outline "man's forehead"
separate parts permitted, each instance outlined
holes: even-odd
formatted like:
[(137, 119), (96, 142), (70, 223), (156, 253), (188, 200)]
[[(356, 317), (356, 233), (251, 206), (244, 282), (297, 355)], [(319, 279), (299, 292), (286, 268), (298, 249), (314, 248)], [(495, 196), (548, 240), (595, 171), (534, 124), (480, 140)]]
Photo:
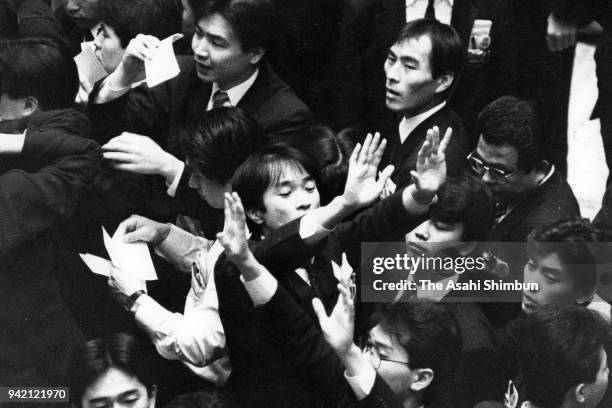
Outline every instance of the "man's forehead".
[(432, 49), (431, 39), (426, 35), (420, 35), (422, 36), (404, 39), (397, 42), (391, 46), (391, 50), (395, 53), (398, 58), (409, 57), (417, 60), (423, 63), (428, 63)]
[(516, 167), (518, 159), (518, 153), (515, 147), (508, 145), (502, 145), (500, 146), (492, 144), (486, 142), (482, 136), (480, 136), (477, 147), (477, 152), (479, 156), (488, 162), (493, 163), (502, 163), (509, 167)]
[(199, 18), (197, 25), (200, 30), (211, 35), (222, 37), (226, 39), (235, 39), (235, 34), (233, 28), (225, 18), (219, 13), (209, 15), (205, 15)]

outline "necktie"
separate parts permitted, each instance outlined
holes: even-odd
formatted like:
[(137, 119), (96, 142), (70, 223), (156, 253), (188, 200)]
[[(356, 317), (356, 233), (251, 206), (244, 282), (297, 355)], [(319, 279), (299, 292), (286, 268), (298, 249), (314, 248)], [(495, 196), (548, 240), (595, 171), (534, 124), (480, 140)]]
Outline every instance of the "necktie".
[(424, 18), (427, 19), (431, 19), (436, 20), (436, 18), (434, 6), (434, 1), (436, 0), (428, 0), (428, 4), (426, 9)]
[(231, 102), (230, 101), (227, 93), (223, 91), (219, 90), (218, 89), (213, 96), (213, 108), (215, 108), (223, 106), (231, 106)]

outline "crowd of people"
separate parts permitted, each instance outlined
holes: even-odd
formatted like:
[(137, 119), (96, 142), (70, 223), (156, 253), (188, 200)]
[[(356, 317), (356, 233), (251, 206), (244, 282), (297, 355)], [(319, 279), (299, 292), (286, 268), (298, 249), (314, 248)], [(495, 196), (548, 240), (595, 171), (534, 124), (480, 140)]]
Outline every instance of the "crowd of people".
[[(612, 187), (594, 221), (584, 218), (567, 180), (567, 118), (574, 49), (578, 39), (599, 43), (597, 55), (600, 95), (597, 109), (607, 147), (607, 50), (612, 7), (599, 0), (153, 0), (0, 0), (0, 323), (0, 387), (68, 387), (69, 399), (44, 403), (49, 407), (205, 407), (604, 408), (612, 406), (612, 390), (608, 392), (611, 308)], [(79, 254), (109, 258), (101, 226), (126, 243), (146, 243), (158, 280), (147, 280), (114, 257), (105, 277), (92, 272)], [(384, 279), (403, 282), (403, 286), (386, 285), (385, 295), (373, 292), (371, 260), (379, 250), (424, 261), (402, 269), (385, 266)], [(179, 72), (151, 87), (149, 73), (171, 41)], [(481, 290), (490, 281), (505, 289), (517, 284), (520, 290)], [(468, 258), (483, 267), (465, 272)], [(445, 259), (431, 269), (425, 259)]]

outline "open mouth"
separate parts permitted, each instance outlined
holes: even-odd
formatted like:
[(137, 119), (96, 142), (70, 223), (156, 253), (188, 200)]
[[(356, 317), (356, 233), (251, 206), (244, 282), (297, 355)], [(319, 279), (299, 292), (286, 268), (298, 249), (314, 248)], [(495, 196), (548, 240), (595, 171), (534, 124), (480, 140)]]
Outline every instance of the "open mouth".
[(536, 306), (537, 304), (537, 302), (535, 300), (525, 293), (523, 293), (523, 304), (528, 307), (532, 308)]
[(425, 247), (415, 243), (409, 242), (408, 245), (409, 249), (410, 249), (417, 253), (421, 254), (426, 254), (428, 253), (428, 249)]

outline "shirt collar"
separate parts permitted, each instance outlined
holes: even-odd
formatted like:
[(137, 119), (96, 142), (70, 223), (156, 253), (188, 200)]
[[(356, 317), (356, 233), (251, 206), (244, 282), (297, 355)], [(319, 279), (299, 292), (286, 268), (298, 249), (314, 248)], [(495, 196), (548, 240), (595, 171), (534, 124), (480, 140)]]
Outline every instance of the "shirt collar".
[(399, 131), (402, 144), (406, 139), (420, 124), (440, 110), (447, 105), (445, 100), (443, 102), (428, 110), (422, 113), (412, 117), (403, 117), (399, 125)]
[[(248, 79), (237, 85), (225, 91), (227, 94), (230, 101), (231, 105), (235, 107), (240, 101), (253, 84), (257, 77), (259, 72), (259, 68), (256, 68), (252, 75)], [(215, 81), (212, 86), (211, 99), (215, 92), (221, 89), (218, 85)]]

